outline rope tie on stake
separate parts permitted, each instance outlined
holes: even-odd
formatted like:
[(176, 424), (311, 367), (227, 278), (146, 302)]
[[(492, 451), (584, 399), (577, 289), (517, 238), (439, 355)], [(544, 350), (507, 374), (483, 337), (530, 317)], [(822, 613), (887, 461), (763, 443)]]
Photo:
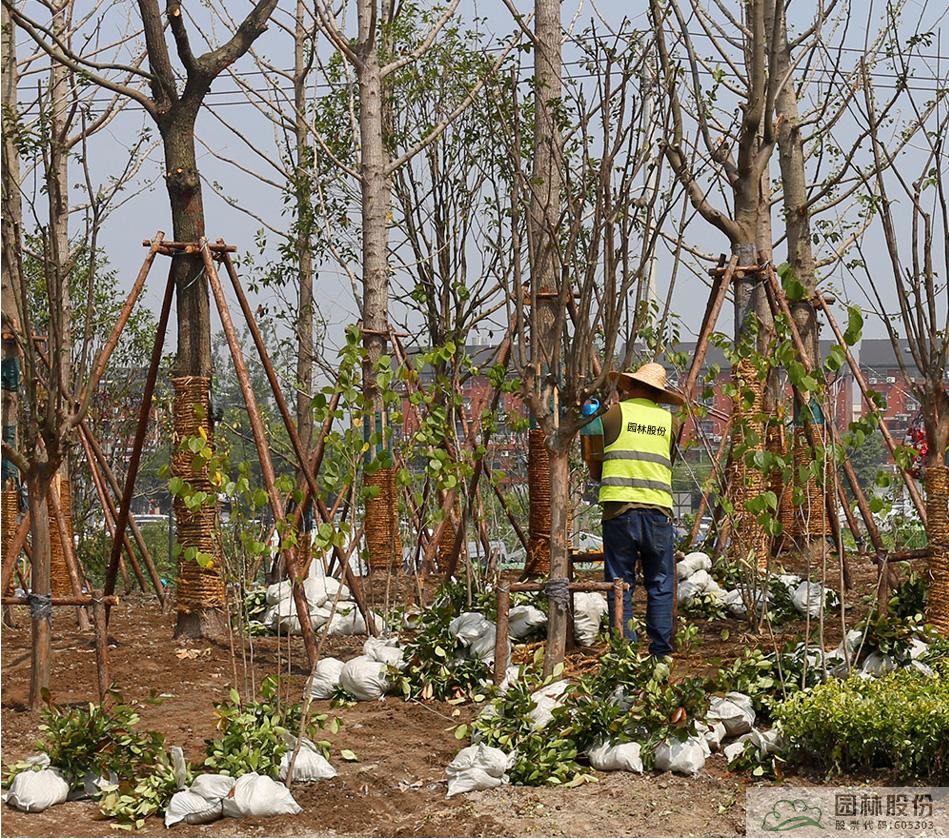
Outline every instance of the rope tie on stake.
[(50, 620), (52, 616), (52, 594), (41, 594), (29, 593), (27, 597), (30, 609), (31, 619), (36, 620)]
[(569, 585), (570, 580), (566, 577), (556, 577), (548, 580), (544, 585), (542, 591), (544, 595), (555, 603), (560, 608), (566, 612), (571, 611), (571, 599)]

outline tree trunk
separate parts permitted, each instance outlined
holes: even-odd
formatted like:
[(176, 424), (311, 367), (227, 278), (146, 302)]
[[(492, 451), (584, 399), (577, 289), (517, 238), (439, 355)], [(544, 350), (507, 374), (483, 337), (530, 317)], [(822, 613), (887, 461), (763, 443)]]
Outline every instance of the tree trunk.
[[(14, 335), (20, 332), (19, 301), (18, 297), (21, 288), (20, 267), (22, 216), (20, 185), (19, 153), (11, 131), (5, 130), (3, 134), (2, 173), (0, 180), (2, 215), (2, 294), (0, 298), (3, 320), (2, 361), (3, 370), (2, 393), (2, 428), (4, 441), (16, 449), (18, 445), (17, 421), (18, 417), (19, 345)], [(16, 114), (18, 75), (17, 71), (15, 27), (4, 5), (0, 10), (0, 60), (2, 67), (0, 74), (0, 103), (5, 114)], [(8, 546), (6, 536), (12, 523), (15, 530), (19, 495), (19, 479), (17, 467), (4, 456), (0, 481), (3, 514), (4, 558)], [(3, 609), (4, 621), (8, 623), (9, 608)], [(14, 585), (12, 575), (9, 590), (2, 594), (12, 593)]]
[[(531, 357), (539, 381), (535, 387), (544, 392), (551, 359), (555, 358), (559, 339), (556, 328), (559, 301), (551, 294), (557, 290), (557, 231), (560, 213), (562, 177), (561, 168), (561, 140), (557, 111), (561, 97), (562, 75), (560, 0), (535, 0), (535, 56), (534, 75), (535, 119), (533, 144), (534, 156), (528, 217), (529, 253), (532, 291), (536, 293), (536, 311), (532, 312)], [(541, 482), (528, 484), (531, 509), (527, 571), (538, 573), (549, 567), (553, 576), (551, 553), (552, 549), (553, 513), (538, 508), (551, 503)], [(537, 444), (529, 448), (528, 474), (536, 474), (542, 467), (544, 453)], [(558, 426), (555, 420), (548, 426), (542, 423), (549, 442), (551, 428)], [(553, 461), (549, 465), (551, 477), (550, 496), (553, 495)], [(552, 533), (545, 533), (542, 528), (549, 520)], [(543, 407), (545, 413), (555, 409), (552, 404)]]
[[(210, 417), (209, 383), (212, 370), (211, 353), (209, 292), (200, 254), (182, 255), (173, 258), (171, 271), (175, 283), (178, 326), (178, 349), (176, 362), (174, 427), (176, 444), (204, 428), (213, 439), (213, 423)], [(175, 637), (205, 637), (219, 635), (225, 629), (224, 591), (216, 533), (205, 532), (216, 523), (217, 509), (216, 493), (211, 491), (213, 510), (196, 517), (177, 499), (174, 505), (178, 531), (178, 542), (181, 549), (196, 548), (212, 554), (215, 563), (211, 569), (198, 568), (194, 560), (179, 560)], [(166, 186), (170, 202), (174, 237), (176, 241), (197, 242), (206, 232), (200, 179), (195, 158), (194, 125), (197, 107), (187, 108), (182, 104), (174, 108), (160, 125), (166, 168)], [(188, 456), (172, 456), (172, 472), (195, 488), (205, 488), (207, 477), (193, 469)]]
[[(363, 286), (362, 317), (366, 355), (364, 367), (364, 394), (372, 409), (372, 414), (364, 418), (366, 436), (384, 428), (384, 406), (376, 382), (375, 367), (387, 348), (389, 269), (388, 262), (388, 216), (390, 204), (390, 187), (387, 169), (389, 158), (385, 144), (382, 94), (383, 84), (375, 32), (375, 3), (371, 0), (358, 0), (360, 58), (362, 63), (359, 69), (359, 109), (362, 240)], [(401, 549), (394, 470), (387, 467), (367, 477), (366, 483), (378, 487), (378, 494), (365, 502), (366, 538), (369, 554), (370, 569), (391, 567), (396, 564), (401, 568)], [(381, 452), (385, 446), (380, 443), (375, 453)]]
[[(58, 417), (57, 407), (62, 405), (61, 387), (71, 393), (72, 341), (71, 304), (69, 283), (71, 272), (69, 229), (69, 152), (66, 146), (70, 109), (69, 94), (69, 72), (63, 64), (52, 61), (49, 75), (49, 139), (46, 178), (48, 206), (47, 277), (49, 292), (49, 342), (51, 360), (55, 366), (47, 396), (51, 403), (48, 418)], [(67, 596), (72, 593), (65, 560), (66, 546), (62, 546), (56, 522), (54, 518), (49, 522), (50, 536), (55, 548), (50, 553), (51, 591), (56, 596)], [(59, 459), (57, 485), (64, 488), (60, 493), (68, 540), (73, 539), (69, 466), (65, 451), (49, 451), (49, 459)], [(57, 39), (68, 43), (66, 12), (71, 3), (67, 2), (56, 6), (52, 17), (51, 30)]]
[[(296, 368), (296, 424), (303, 451), (310, 452), (313, 435), (313, 411), (311, 403), (313, 392), (313, 335), (314, 323), (312, 227), (313, 212), (310, 176), (312, 157), (306, 120), (307, 63), (306, 46), (307, 30), (305, 18), (306, 4), (301, 0), (297, 0), (294, 39), (294, 94), (296, 159), (295, 182), (296, 220), (296, 247), (298, 282), (298, 308), (296, 326), (297, 349)], [(311, 518), (304, 509), (301, 566), (309, 563), (310, 534), (308, 525)], [(301, 467), (297, 472), (297, 483), (303, 485), (304, 475)]]
[[(31, 518), (31, 595), (48, 596), (50, 592), (50, 537), (47, 495), (50, 479), (50, 471), (46, 464), (36, 464), (27, 476), (29, 510)], [(38, 709), (43, 701), (43, 692), (49, 689), (51, 649), (51, 623), (49, 610), (31, 608), (32, 663), (29, 701), (31, 708)]]

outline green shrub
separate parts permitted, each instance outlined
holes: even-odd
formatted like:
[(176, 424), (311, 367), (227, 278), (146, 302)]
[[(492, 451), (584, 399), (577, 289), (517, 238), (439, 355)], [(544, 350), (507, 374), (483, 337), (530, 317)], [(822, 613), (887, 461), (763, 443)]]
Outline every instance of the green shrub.
[[(268, 675), (261, 684), (261, 701), (243, 703), (237, 691), (231, 688), (230, 701), (214, 704), (221, 736), (217, 739), (206, 741), (206, 755), (205, 766), (211, 771), (236, 777), (249, 772), (277, 777), (280, 762), (300, 728), (303, 707), (298, 703), (281, 706), (278, 696), (278, 679)], [(327, 714), (310, 715), (304, 735), (312, 738), (327, 723)], [(325, 756), (329, 757), (329, 742), (322, 740), (315, 743)], [(329, 725), (331, 730), (338, 730), (339, 722), (334, 719)]]
[(449, 628), (451, 621), (464, 611), (481, 611), (490, 620), (492, 614), (488, 608), (490, 595), (482, 594), (468, 607), (466, 587), (463, 582), (452, 581), (440, 587), (432, 603), (418, 618), (418, 628), (414, 638), (404, 646), (406, 666), (398, 678), (404, 698), (448, 699), (479, 694), (491, 676), (491, 670), (484, 661), (460, 657), (460, 649)]
[(946, 780), (949, 767), (949, 679), (942, 675), (928, 677), (909, 670), (899, 670), (877, 678), (865, 679), (855, 676), (842, 681), (832, 680), (794, 695), (774, 708), (773, 716), (780, 723), (789, 757), (799, 763), (813, 765), (831, 774), (879, 768), (892, 768), (901, 779), (925, 778), (938, 782)]

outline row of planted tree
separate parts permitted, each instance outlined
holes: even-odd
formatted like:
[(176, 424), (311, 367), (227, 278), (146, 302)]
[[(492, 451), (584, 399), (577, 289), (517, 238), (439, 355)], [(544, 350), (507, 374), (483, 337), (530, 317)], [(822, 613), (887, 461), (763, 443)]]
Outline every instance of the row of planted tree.
[[(529, 527), (510, 514), (533, 571), (567, 577), (571, 500), (570, 454), (588, 399), (608, 396), (608, 373), (642, 356), (670, 358), (683, 331), (711, 341), (725, 298), (734, 302), (732, 440), (710, 480), (719, 544), (762, 567), (780, 530), (782, 496), (824, 522), (802, 530), (805, 550), (843, 549), (838, 499), (855, 539), (867, 542), (884, 578), (889, 574), (868, 498), (844, 467), (844, 451), (879, 421), (872, 393), (869, 417), (843, 434), (826, 422), (826, 380), (850, 363), (865, 310), (882, 319), (922, 408), (926, 435), (925, 500), (903, 468), (928, 531), (932, 623), (949, 631), (947, 323), (945, 161), (945, 80), (931, 70), (932, 33), (906, 22), (894, 0), (857, 49), (840, 23), (861, 10), (845, 2), (798, 21), (776, 0), (751, 0), (735, 18), (720, 8), (651, 0), (642, 29), (627, 20), (564, 21), (559, 2), (536, 0), (532, 9), (510, 8), (509, 36), (490, 42), (481, 21), (461, 21), (456, 0), (436, 9), (355, 0), (351, 15), (327, 6), (261, 0), (238, 22), (225, 11), (140, 0), (130, 29), (108, 45), (96, 40), (104, 21), (64, 0), (42, 12), (3, 0), (4, 490), (27, 487), (33, 596), (49, 594), (51, 552), (69, 550), (66, 465), (79, 444), (99, 463), (102, 488), (112, 495), (115, 542), (109, 568), (114, 581), (136, 475), (120, 445), (111, 481), (91, 430), (112, 359), (151, 363), (153, 389), (172, 299), (176, 309), (171, 475), (179, 545), (178, 634), (197, 635), (217, 629), (225, 593), (218, 496), (263, 492), (285, 547), (284, 571), (297, 568), (296, 531), (312, 495), (320, 547), (334, 547), (340, 571), (351, 568), (344, 551), (364, 536), (370, 568), (402, 563), (400, 509), (419, 536), (416, 568), (457, 572), (469, 525), (479, 526), (486, 490), (504, 499), (487, 453), (513, 393), (529, 414)], [(294, 416), (278, 405), (293, 450), (275, 471), (252, 382), (240, 384), (262, 470), (258, 487), (216, 448), (212, 312), (227, 310), (213, 285), (216, 264), (238, 272), (226, 251), (206, 242), (206, 189), (259, 223), (258, 258), (242, 242), (239, 268), (276, 303), (241, 312), (247, 328), (291, 329), (294, 341), (264, 341), (275, 356), (264, 386), (281, 403), (281, 387), (296, 392)], [(167, 188), (173, 239), (151, 239), (142, 281), (157, 254), (170, 257), (169, 281), (157, 330), (130, 298), (118, 307), (102, 238), (128, 216), (122, 205), (159, 177)], [(826, 295), (847, 279), (861, 291), (828, 359), (819, 356), (820, 312), (833, 317)], [(457, 391), (466, 378), (488, 368), (493, 387), (485, 409), (475, 417)], [(337, 356), (329, 323), (340, 322), (339, 275), (350, 283), (357, 313)], [(103, 179), (92, 161), (118, 129), (129, 138), (116, 170)], [(703, 416), (700, 351), (681, 366), (692, 414)], [(567, 615), (552, 601), (547, 668), (563, 657)], [(114, 412), (140, 432), (132, 448), (141, 452), (152, 398), (149, 386), (142, 409)], [(471, 335), (491, 329), (499, 336), (491, 356), (474, 360), (465, 348)], [(774, 417), (786, 416), (797, 447), (768, 447)], [(247, 118), (231, 119), (212, 86), (230, 83)], [(401, 446), (392, 446), (404, 396), (415, 416)], [(719, 260), (700, 245), (712, 231), (728, 240), (730, 258)], [(202, 158), (230, 168), (227, 185), (198, 171)], [(33, 610), (37, 645), (48, 644), (49, 611)], [(681, 314), (697, 297), (710, 299), (701, 326)], [(273, 190), (280, 196), (273, 217), (252, 196)], [(231, 365), (244, 354), (238, 336), (228, 336)], [(691, 445), (712, 446), (700, 429)], [(890, 440), (899, 463), (904, 441)], [(223, 149), (222, 131), (240, 152)]]

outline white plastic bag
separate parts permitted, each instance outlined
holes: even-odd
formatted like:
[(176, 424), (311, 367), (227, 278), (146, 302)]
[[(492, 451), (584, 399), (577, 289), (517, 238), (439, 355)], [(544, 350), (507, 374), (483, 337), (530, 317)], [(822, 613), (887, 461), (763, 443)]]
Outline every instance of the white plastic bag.
[(469, 646), (489, 629), (492, 624), (479, 612), (463, 612), (457, 617), (453, 619), (449, 625), (449, 630), (456, 640), (465, 647)]
[(879, 651), (873, 651), (865, 659), (860, 669), (862, 673), (874, 675), (880, 675), (897, 670), (897, 665), (893, 657), (889, 655), (880, 653)]
[(741, 590), (735, 589), (726, 592), (722, 598), (722, 601), (732, 616), (737, 617), (743, 617), (747, 612), (747, 610)]
[(459, 752), (447, 767), (446, 772), (449, 780), (447, 797), (451, 798), (455, 795), (477, 790), (489, 789), (509, 782), (506, 773), (512, 761), (510, 757), (499, 749), (479, 744), (464, 748)]
[[(332, 778), (337, 776), (337, 771), (321, 753), (311, 746), (310, 741), (304, 740), (300, 748), (293, 766), (293, 782), (299, 782), (318, 781)], [(278, 778), (282, 781), (286, 781), (294, 746), (290, 746), (282, 757), (279, 767)]]
[(52, 806), (65, 802), (70, 790), (70, 786), (59, 769), (48, 766), (48, 757), (44, 756), (47, 762), (37, 761), (35, 765), (44, 765), (48, 767), (38, 770), (26, 770), (16, 775), (9, 790), (3, 794), (2, 801), (22, 811), (34, 813), (42, 812)]
[(641, 747), (639, 743), (632, 742), (617, 744), (612, 744), (607, 741), (602, 741), (589, 749), (588, 756), (591, 766), (600, 771), (625, 771), (643, 774), (643, 766), (641, 758)]
[(553, 710), (563, 704), (562, 696), (569, 686), (569, 682), (565, 680), (560, 680), (544, 686), (531, 694), (531, 698), (535, 705), (527, 716), (533, 721), (535, 729), (540, 729), (553, 719)]
[(188, 790), (209, 802), (219, 801), (227, 797), (235, 785), (236, 779), (230, 776), (216, 773), (203, 773), (196, 776)]
[[(353, 635), (366, 634), (368, 630), (365, 621), (354, 601), (339, 601), (336, 607), (336, 612), (330, 622), (328, 634), (333, 635)], [(381, 633), (386, 631), (386, 624), (378, 614), (371, 612), (376, 631)]]
[(812, 617), (819, 617), (824, 605), (826, 594), (828, 590), (819, 583), (803, 581), (791, 593), (791, 599), (796, 609), (802, 614), (808, 614)]
[(314, 699), (327, 699), (331, 697), (335, 689), (339, 685), (341, 673), (345, 662), (333, 657), (326, 657), (320, 659), (317, 663), (311, 685), (310, 696)]
[[(484, 633), (470, 643), (468, 650), (469, 657), (480, 660), (489, 665), (493, 665), (495, 657), (497, 631), (494, 623), (487, 621)], [(509, 639), (506, 644), (505, 661), (505, 667), (510, 662), (511, 652), (511, 645)]]
[(523, 640), (531, 636), (534, 631), (546, 626), (547, 620), (545, 613), (536, 607), (528, 604), (511, 607), (509, 611), (509, 637), (513, 640)]
[(720, 721), (724, 726), (728, 736), (737, 736), (751, 731), (755, 721), (755, 714), (750, 697), (740, 692), (731, 692), (726, 694), (724, 698), (713, 697), (710, 702), (710, 707), (705, 719), (711, 724)]
[(303, 811), (284, 784), (256, 773), (249, 773), (239, 777), (227, 797), (223, 799), (223, 815), (234, 818), (257, 817), (267, 817), (298, 814)]
[(712, 594), (724, 599), (727, 594), (711, 576), (706, 569), (699, 569), (677, 587), (677, 600), (680, 605), (684, 605), (698, 595), (707, 593)]
[(606, 598), (597, 592), (578, 592), (573, 595), (574, 623), (574, 634), (576, 642), (582, 646), (588, 646), (593, 644), (599, 631), (602, 616), (608, 613), (609, 608)]
[(386, 676), (387, 665), (364, 656), (359, 656), (345, 663), (341, 671), (339, 685), (359, 701), (370, 701), (379, 699), (388, 691), (390, 686)]
[(687, 554), (676, 566), (677, 578), (681, 581), (688, 579), (699, 570), (711, 571), (712, 563), (710, 557), (704, 552), (697, 551)]
[(196, 825), (210, 823), (222, 817), (223, 813), (222, 800), (209, 801), (199, 795), (188, 790), (175, 792), (166, 808), (164, 822), (167, 829), (181, 822), (191, 825)]
[(764, 731), (754, 729), (740, 737), (734, 742), (726, 746), (723, 751), (727, 764), (731, 762), (744, 753), (749, 743), (753, 743), (757, 749), (759, 756), (763, 758), (770, 754), (778, 753), (781, 749), (781, 741), (779, 732), (775, 729)]
[(712, 723), (696, 723), (698, 733), (702, 736), (711, 751), (716, 753), (721, 747), (721, 745), (727, 734), (724, 724), (720, 721), (715, 721)]
[(672, 738), (668, 739), (657, 745), (654, 751), (654, 763), (657, 770), (668, 771), (696, 776), (705, 764), (707, 747), (703, 738), (696, 736), (682, 741)]
[(404, 658), (404, 652), (400, 647), (397, 638), (375, 638), (369, 637), (363, 645), (363, 655), (384, 664), (402, 670), (406, 665)]

